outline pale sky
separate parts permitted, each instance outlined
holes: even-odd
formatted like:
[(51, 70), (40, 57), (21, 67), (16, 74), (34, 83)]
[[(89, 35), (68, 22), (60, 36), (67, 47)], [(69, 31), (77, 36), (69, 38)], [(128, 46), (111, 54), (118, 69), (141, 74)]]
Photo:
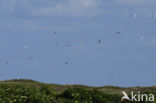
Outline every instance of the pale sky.
[[(102, 86), (109, 85), (126, 87), (133, 86), (149, 86), (156, 85), (156, 32), (156, 0), (0, 0), (0, 80), (20, 78), (31, 79), (47, 83), (68, 84), (81, 84), (93, 86)], [(100, 40), (103, 42), (96, 42)]]

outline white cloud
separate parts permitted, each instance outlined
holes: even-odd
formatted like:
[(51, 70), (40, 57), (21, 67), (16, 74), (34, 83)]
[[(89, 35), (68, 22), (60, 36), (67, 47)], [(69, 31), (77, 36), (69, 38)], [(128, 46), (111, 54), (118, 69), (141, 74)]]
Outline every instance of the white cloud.
[[(99, 7), (99, 3), (95, 0), (67, 0), (63, 2), (56, 3), (50, 3), (55, 1), (52, 1), (54, 0), (47, 2), (47, 5), (44, 5), (40, 4), (36, 9), (35, 4), (32, 4), (26, 0), (8, 0), (2, 1), (0, 0), (0, 11), (3, 12), (16, 12), (15, 9), (16, 7), (16, 10), (21, 9), (24, 11), (22, 12), (29, 12), (30, 15), (37, 16), (67, 16), (82, 16), (96, 14), (98, 11)], [(49, 5), (49, 3), (53, 4), (54, 5)]]
[(55, 16), (61, 15), (68, 16), (66, 15), (71, 16), (83, 16), (87, 15), (96, 14), (98, 10), (98, 5), (97, 1), (93, 0), (67, 0), (67, 1), (63, 3), (57, 4), (54, 6), (43, 7), (41, 8), (36, 9), (32, 9), (32, 14), (35, 15), (42, 15), (49, 16), (53, 16), (57, 15)]

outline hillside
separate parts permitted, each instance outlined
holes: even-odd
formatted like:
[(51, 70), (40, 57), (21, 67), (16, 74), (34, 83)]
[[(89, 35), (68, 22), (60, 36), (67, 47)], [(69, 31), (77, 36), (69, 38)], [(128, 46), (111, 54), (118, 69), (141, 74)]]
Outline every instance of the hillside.
[(83, 85), (67, 85), (51, 84), (43, 83), (36, 81), (28, 79), (14, 79), (10, 80), (0, 81), (0, 85), (3, 84), (23, 84), (31, 87), (32, 86), (38, 87), (37, 88), (42, 86), (42, 84), (44, 84), (51, 87), (55, 90), (59, 92), (66, 90), (64, 89), (73, 88), (77, 88), (92, 89), (96, 89), (110, 93), (114, 93), (121, 94), (123, 90), (126, 91), (138, 91), (142, 92), (151, 91), (156, 91), (156, 86), (146, 87), (130, 87), (126, 88), (124, 87), (108, 86), (95, 87)]
[[(147, 93), (151, 92), (155, 93), (156, 89), (156, 86), (148, 87), (133, 87), (125, 88), (112, 86), (94, 87), (82, 85), (65, 85), (51, 84), (47, 84), (39, 82), (33, 80), (25, 79), (14, 79), (12, 80), (0, 81), (0, 103), (119, 103), (121, 102), (122, 92), (123, 91), (127, 91), (125, 92), (129, 93), (132, 91), (136, 92), (140, 91), (142, 93)], [(129, 102), (124, 102), (127, 103)]]

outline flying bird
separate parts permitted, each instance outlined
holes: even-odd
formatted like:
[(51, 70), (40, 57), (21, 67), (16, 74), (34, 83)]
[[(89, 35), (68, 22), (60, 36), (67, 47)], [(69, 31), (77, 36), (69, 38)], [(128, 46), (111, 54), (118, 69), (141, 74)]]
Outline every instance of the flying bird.
[(100, 44), (102, 43), (102, 39), (100, 39), (96, 42)]
[(141, 35), (140, 40), (144, 40), (145, 38), (146, 37), (142, 36)]
[(56, 31), (52, 32), (55, 34), (60, 30), (56, 29)]
[(120, 32), (116, 32), (116, 34), (120, 34)]
[(82, 43), (81, 41), (80, 46), (83, 47), (84, 45), (83, 41)]
[(25, 51), (32, 51), (32, 48), (31, 48), (27, 46), (25, 47), (23, 47), (22, 50)]
[(91, 18), (95, 18), (95, 16), (91, 16)]
[(70, 64), (67, 62), (65, 62), (65, 64)]
[(136, 13), (133, 15), (133, 19), (135, 19), (137, 15)]
[(48, 65), (48, 69), (50, 69), (54, 68), (54, 64), (50, 64), (52, 65)]
[(57, 32), (59, 32), (61, 27), (60, 25), (59, 27), (52, 33), (57, 34)]
[(4, 63), (7, 65), (9, 65), (9, 62)]

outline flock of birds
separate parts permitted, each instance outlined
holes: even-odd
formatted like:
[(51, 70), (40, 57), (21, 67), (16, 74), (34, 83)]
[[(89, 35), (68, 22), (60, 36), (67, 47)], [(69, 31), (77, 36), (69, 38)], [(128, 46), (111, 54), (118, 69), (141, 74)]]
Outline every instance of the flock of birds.
[[(33, 50), (34, 49), (28, 46), (24, 46), (26, 47), (21, 48), (21, 52), (22, 51), (32, 52)], [(51, 69), (55, 67), (55, 64), (51, 64), (46, 67), (49, 69)], [(98, 45), (99, 44), (102, 44), (102, 41), (104, 40), (101, 39), (97, 40)], [(134, 19), (137, 17), (137, 13), (133, 13), (135, 14), (131, 17)], [(30, 56), (25, 59), (29, 60), (32, 60), (33, 58), (34, 57)], [(84, 42), (80, 42), (80, 47), (84, 47)], [(53, 32), (53, 34), (57, 34), (59, 31), (59, 29), (57, 29), (57, 30)], [(155, 14), (156, 13), (152, 12), (152, 18), (155, 18)], [(145, 38), (146, 37), (142, 36), (141, 35), (140, 40), (144, 40)], [(5, 61), (5, 65), (10, 65), (10, 63), (8, 60), (6, 63)], [(55, 43), (54, 46), (56, 47), (60, 45), (59, 43)], [(67, 44), (66, 47), (70, 47), (73, 45), (71, 44)], [(80, 35), (83, 36), (86, 34), (83, 32), (81, 32)], [(64, 62), (65, 66), (66, 65), (70, 63), (67, 61)], [(115, 33), (115, 34), (119, 34), (122, 32), (118, 31), (116, 32)], [(96, 17), (94, 16), (89, 17), (92, 18), (92, 19)], [(40, 41), (40, 43), (44, 43), (44, 41)]]

